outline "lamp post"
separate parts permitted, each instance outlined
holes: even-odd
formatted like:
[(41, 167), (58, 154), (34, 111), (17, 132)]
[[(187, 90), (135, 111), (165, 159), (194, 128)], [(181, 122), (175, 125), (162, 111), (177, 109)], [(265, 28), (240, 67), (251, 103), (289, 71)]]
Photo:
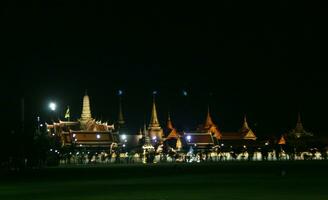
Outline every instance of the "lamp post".
[(53, 119), (55, 115), (56, 118), (56, 114), (57, 104), (54, 102), (50, 102), (48, 106), (51, 112), (53, 112), (53, 117), (52, 117)]

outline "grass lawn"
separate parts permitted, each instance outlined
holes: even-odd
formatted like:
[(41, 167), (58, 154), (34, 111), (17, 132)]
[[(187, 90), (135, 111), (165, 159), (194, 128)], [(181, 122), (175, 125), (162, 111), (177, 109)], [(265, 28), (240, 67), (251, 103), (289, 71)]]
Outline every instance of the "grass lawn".
[[(19, 199), (59, 199), (63, 200), (70, 199), (82, 200), (89, 199), (95, 200), (106, 199), (128, 200), (133, 199), (147, 200), (182, 199), (194, 200), (211, 199), (248, 199), (252, 200), (261, 199), (286, 199), (291, 200), (328, 199), (327, 181), (328, 177), (328, 161), (290, 161), (288, 162), (239, 162), (192, 164), (165, 164), (143, 165), (120, 165), (68, 166), (38, 170), (32, 170), (18, 174), (9, 174), (3, 175), (0, 181), (0, 200)], [(286, 172), (284, 177), (282, 171)]]

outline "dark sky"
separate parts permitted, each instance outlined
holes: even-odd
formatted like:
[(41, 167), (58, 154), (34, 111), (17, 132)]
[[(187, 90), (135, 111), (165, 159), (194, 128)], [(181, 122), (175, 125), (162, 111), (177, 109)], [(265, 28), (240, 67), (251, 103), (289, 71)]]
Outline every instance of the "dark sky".
[[(295, 126), (297, 112), (301, 111), (306, 129), (319, 134), (328, 133), (326, 124), (327, 118), (327, 99), (326, 74), (324, 69), (327, 65), (326, 57), (327, 49), (326, 12), (320, 4), (282, 1), (273, 3), (257, 3), (225, 1), (219, 4), (170, 5), (156, 4), (147, 5), (135, 4), (91, 3), (60, 1), (49, 2), (45, 1), (21, 4), (15, 1), (4, 1), (1, 12), (2, 40), (1, 78), (4, 106), (3, 118), (16, 119), (18, 115), (19, 100), (23, 95), (26, 100), (27, 118), (32, 119), (39, 115), (45, 119), (50, 118), (47, 103), (51, 100), (57, 101), (61, 115), (69, 104), (73, 117), (77, 118), (80, 114), (82, 99), (86, 88), (90, 96), (94, 117), (105, 120), (114, 121), (117, 115), (117, 89), (124, 90), (124, 108), (126, 119), (132, 129), (138, 129), (144, 121), (148, 122), (152, 98), (152, 91), (157, 89), (158, 112), (163, 126), (169, 109), (176, 126), (192, 130), (198, 124), (203, 122), (208, 104), (211, 105), (213, 118), (223, 131), (237, 130), (240, 126), (243, 114), (247, 113), (251, 126), (261, 135), (274, 134), (278, 135)], [(188, 96), (181, 95), (183, 90), (188, 91)]]

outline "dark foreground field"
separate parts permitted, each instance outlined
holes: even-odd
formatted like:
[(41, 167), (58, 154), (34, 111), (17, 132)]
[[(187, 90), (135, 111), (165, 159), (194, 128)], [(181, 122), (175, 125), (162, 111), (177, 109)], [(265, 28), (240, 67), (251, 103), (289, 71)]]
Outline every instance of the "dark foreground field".
[(240, 162), (197, 164), (175, 164), (147, 165), (75, 166), (43, 169), (28, 171), (18, 174), (2, 174), (0, 182), (0, 200), (19, 199), (59, 199), (63, 200), (70, 199), (82, 200), (87, 199), (97, 200), (102, 199), (138, 199), (143, 200), (186, 199), (190, 200), (215, 199), (248, 199), (252, 200), (261, 199), (295, 199), (299, 200), (318, 199), (328, 199), (327, 181), (328, 177), (328, 161), (298, 161), (296, 162)]

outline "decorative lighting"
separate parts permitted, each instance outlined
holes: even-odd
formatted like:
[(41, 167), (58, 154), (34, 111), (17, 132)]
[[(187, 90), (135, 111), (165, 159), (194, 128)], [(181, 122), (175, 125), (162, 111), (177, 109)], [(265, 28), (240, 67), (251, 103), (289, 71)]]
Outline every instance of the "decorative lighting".
[(77, 137), (76, 136), (76, 134), (73, 134), (73, 138)]
[(224, 146), (223, 142), (221, 145), (222, 146)]
[(156, 136), (153, 136), (152, 139), (155, 140), (156, 140)]
[(81, 147), (82, 147), (82, 144), (78, 145)]
[(98, 139), (102, 138), (101, 137), (98, 133), (96, 137), (98, 138), (96, 139)]
[(120, 137), (124, 140), (128, 139), (127, 138), (127, 136), (125, 134)]
[(123, 144), (123, 148), (124, 147), (127, 145)]

